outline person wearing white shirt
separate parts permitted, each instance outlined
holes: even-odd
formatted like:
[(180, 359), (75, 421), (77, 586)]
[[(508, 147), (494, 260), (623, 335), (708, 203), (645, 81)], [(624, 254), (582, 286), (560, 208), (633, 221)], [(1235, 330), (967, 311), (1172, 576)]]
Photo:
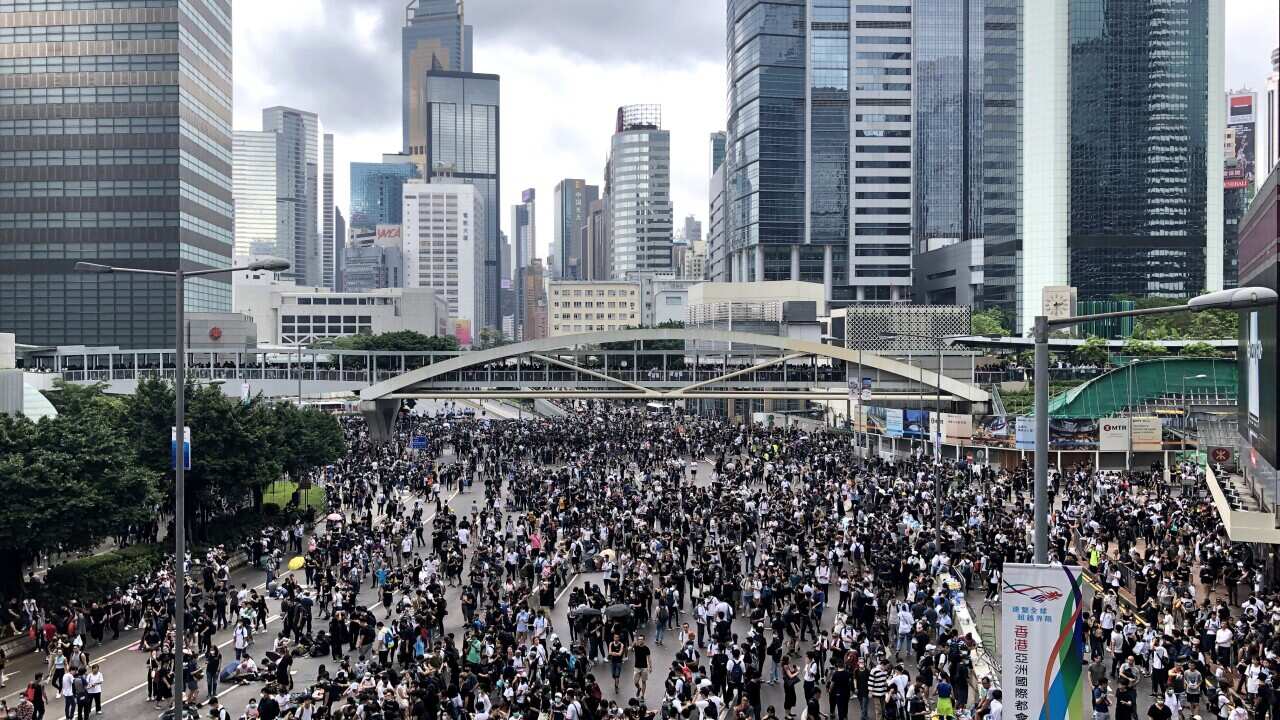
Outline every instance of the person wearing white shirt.
[(98, 664), (93, 664), (85, 679), (86, 681), (86, 687), (89, 698), (89, 702), (98, 715), (102, 715), (101, 702), (101, 697), (103, 689), (104, 677)]
[(998, 689), (993, 689), (990, 694), (991, 700), (988, 709), (987, 720), (1002, 720), (1003, 705), (1001, 700), (1002, 696), (1002, 692)]

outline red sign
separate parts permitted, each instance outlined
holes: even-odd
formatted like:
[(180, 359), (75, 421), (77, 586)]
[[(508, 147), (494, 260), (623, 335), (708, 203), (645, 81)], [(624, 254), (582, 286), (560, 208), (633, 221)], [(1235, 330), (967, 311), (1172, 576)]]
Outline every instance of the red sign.
[(210, 339), (215, 340), (219, 340), (222, 336), (222, 331), (219, 327), (215, 326), (211, 327), (208, 333)]
[(1232, 452), (1230, 448), (1226, 447), (1214, 447), (1211, 451), (1210, 456), (1213, 462), (1217, 464), (1222, 464), (1230, 462), (1232, 458)]

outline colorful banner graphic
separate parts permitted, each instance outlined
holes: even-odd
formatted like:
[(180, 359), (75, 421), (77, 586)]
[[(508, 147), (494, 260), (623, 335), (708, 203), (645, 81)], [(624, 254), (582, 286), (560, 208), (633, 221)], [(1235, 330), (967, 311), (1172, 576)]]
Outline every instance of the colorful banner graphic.
[(885, 408), (885, 435), (889, 437), (896, 438), (904, 437), (904, 414), (902, 409)]
[(920, 410), (908, 409), (903, 411), (904, 422), (903, 431), (903, 437), (911, 439), (931, 439), (930, 433), (929, 416), (928, 411)]
[(1014, 429), (1016, 417), (1011, 416), (991, 415), (975, 417), (974, 440), (977, 444), (1002, 447), (1014, 447)]
[(1001, 634), (1002, 682), (1005, 703), (1011, 717), (1020, 720), (1085, 720), (1086, 695), (1083, 612), (1085, 605), (1079, 568), (1074, 566), (1042, 566), (1006, 563), (1002, 580), (1002, 630)]
[(1050, 448), (1056, 450), (1096, 450), (1098, 446), (1099, 425), (1097, 419), (1085, 418), (1051, 418), (1049, 420), (1049, 434)]

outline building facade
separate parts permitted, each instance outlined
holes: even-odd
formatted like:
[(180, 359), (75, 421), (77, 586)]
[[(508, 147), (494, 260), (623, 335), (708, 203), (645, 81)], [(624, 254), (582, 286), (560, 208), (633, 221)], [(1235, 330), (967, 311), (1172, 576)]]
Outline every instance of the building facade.
[(584, 254), (582, 266), (583, 272), (583, 279), (597, 281), (610, 279), (612, 250), (611, 231), (611, 216), (609, 196), (590, 202), (582, 232), (581, 245)]
[(534, 257), (527, 266), (521, 269), (523, 298), (522, 305), (524, 313), (521, 323), (522, 333), (521, 340), (533, 340), (547, 337), (548, 329), (548, 308), (545, 284), (546, 280), (545, 267), (541, 258)]
[(640, 326), (645, 327), (655, 327), (677, 323), (683, 324), (687, 321), (689, 288), (703, 281), (699, 280), (666, 275), (645, 274), (639, 278), (641, 303)]
[(1263, 141), (1260, 145), (1262, 156), (1259, 164), (1267, 177), (1280, 163), (1280, 47), (1273, 50), (1270, 57), (1272, 70), (1268, 75), (1265, 83), (1263, 116), (1261, 120)]
[(553, 235), (551, 252), (553, 279), (576, 280), (584, 279), (588, 273), (584, 270), (584, 257), (588, 252), (582, 245), (582, 229), (585, 225), (589, 206), (599, 198), (599, 188), (580, 179), (564, 179), (556, 184), (554, 189), (553, 220)]
[(661, 128), (661, 107), (656, 105), (631, 105), (618, 108), (608, 165), (608, 188), (611, 217), (611, 278), (621, 279), (638, 272), (672, 272), (673, 210), (670, 195), (670, 133)]
[(343, 292), (359, 292), (385, 288), (404, 287), (404, 274), (401, 233), (401, 225), (381, 225), (372, 230), (354, 230), (351, 240), (344, 249)]
[(236, 283), (235, 311), (252, 317), (257, 329), (258, 341), (265, 344), (307, 345), (340, 337), (403, 331), (414, 331), (430, 336), (443, 336), (453, 332), (445, 300), (431, 290), (410, 288), (376, 289), (364, 292), (338, 292), (320, 287), (297, 286), (291, 282), (266, 281), (257, 283)]
[(350, 227), (354, 230), (366, 230), (375, 228), (379, 225), (399, 225), (402, 221), (402, 188), (406, 181), (419, 177), (416, 165), (409, 163), (375, 163), (351, 162), (350, 167)]
[(273, 253), (277, 251), (279, 236), (291, 237), (294, 219), (291, 204), (283, 202), (279, 187), (278, 159), (283, 152), (283, 137), (278, 133), (266, 131), (233, 131), (232, 189), (235, 209), (234, 222), (234, 255), (243, 256)]
[[(165, 347), (174, 344), (173, 280), (159, 276), (128, 274), (80, 274), (73, 271), (77, 261), (156, 269), (228, 267), (232, 253), (232, 56), (231, 3), (227, 0), (167, 0), (116, 7), (65, 1), (6, 7), (43, 12), (0, 12), (0, 69), (0, 262), (0, 332), (14, 332), (19, 343)], [(230, 310), (230, 278), (213, 277), (188, 280), (185, 303), (191, 312)]]
[(519, 340), (524, 339), (523, 323), (526, 317), (525, 303), (526, 297), (524, 286), (525, 275), (524, 270), (536, 256), (536, 194), (533, 188), (522, 190), (521, 203), (513, 206), (511, 223), (513, 260), (510, 271), (515, 297), (515, 318), (514, 339)]
[[(303, 285), (333, 287), (332, 213), (332, 139), (323, 132), (322, 124), (315, 113), (288, 107), (276, 106), (263, 109), (263, 131), (279, 134), (277, 161), (278, 222), (288, 233), (277, 233), (277, 255), (290, 261), (293, 268), (285, 275)], [(292, 216), (287, 222), (281, 219), (282, 214)]]
[(1258, 148), (1257, 126), (1258, 94), (1247, 90), (1237, 90), (1226, 93), (1226, 130), (1223, 148), (1224, 167), (1222, 244), (1223, 250), (1223, 288), (1239, 287), (1238, 247), (1238, 231), (1240, 219), (1244, 216), (1256, 189)]
[(405, 287), (429, 289), (443, 296), (454, 324), (453, 333), (464, 346), (477, 341), (486, 311), (485, 262), (486, 212), (483, 195), (475, 185), (440, 177), (433, 182), (409, 181), (403, 187), (403, 225), (402, 240)]
[(548, 336), (553, 337), (581, 333), (619, 330), (641, 326), (641, 308), (640, 283), (623, 281), (550, 281), (548, 285)]
[(477, 224), (481, 226), (482, 264), (476, 268), (476, 283), (481, 289), (483, 314), (474, 318), (476, 334), (480, 327), (501, 329), (501, 287), (500, 206), (499, 79), (497, 75), (439, 71), (428, 71), (426, 78), (426, 179), (449, 178), (474, 186), (485, 215)]
[(472, 28), (464, 23), (462, 3), (457, 0), (412, 0), (406, 8), (405, 25), (401, 29), (402, 51), (402, 123), (403, 151), (418, 168), (420, 176), (426, 176), (426, 124), (425, 120), (426, 98), (425, 78), (428, 71), (435, 70), (472, 72)]

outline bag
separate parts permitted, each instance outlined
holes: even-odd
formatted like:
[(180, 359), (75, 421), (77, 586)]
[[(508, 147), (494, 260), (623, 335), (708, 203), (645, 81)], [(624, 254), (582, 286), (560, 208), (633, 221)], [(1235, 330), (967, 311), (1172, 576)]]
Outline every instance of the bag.
[(24, 697), (29, 701), (33, 703), (35, 702), (37, 695), (37, 690), (34, 682), (29, 684), (24, 692)]

